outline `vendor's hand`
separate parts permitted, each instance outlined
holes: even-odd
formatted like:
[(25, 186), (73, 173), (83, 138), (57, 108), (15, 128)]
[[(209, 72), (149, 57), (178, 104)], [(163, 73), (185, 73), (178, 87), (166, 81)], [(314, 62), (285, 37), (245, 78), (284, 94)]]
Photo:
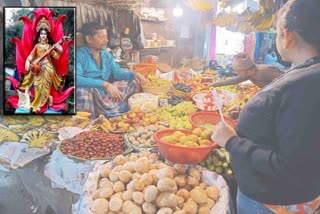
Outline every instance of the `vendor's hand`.
[(211, 137), (211, 139), (219, 145), (219, 146), (224, 147), (229, 139), (234, 136), (238, 136), (236, 132), (233, 127), (226, 123), (227, 124), (220, 122), (215, 128), (214, 132)]
[(139, 84), (144, 85), (146, 83), (146, 79), (145, 78), (142, 74), (138, 73), (135, 73), (135, 77), (134, 78), (138, 85), (141, 85)]
[(103, 86), (105, 90), (107, 90), (108, 91), (110, 95), (112, 100), (116, 102), (124, 100), (123, 99), (123, 93), (119, 91), (119, 89), (111, 84), (112, 83), (106, 82), (104, 82)]
[(232, 106), (232, 107), (228, 109), (228, 116), (235, 120), (238, 118), (241, 110), (241, 106), (239, 105), (236, 105)]

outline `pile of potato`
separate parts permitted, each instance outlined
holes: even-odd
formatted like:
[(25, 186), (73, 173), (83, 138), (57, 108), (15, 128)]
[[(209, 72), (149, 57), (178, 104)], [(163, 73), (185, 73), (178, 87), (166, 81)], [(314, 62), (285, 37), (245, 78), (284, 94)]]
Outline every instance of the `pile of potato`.
[(128, 138), (129, 142), (135, 146), (140, 147), (151, 147), (155, 145), (156, 143), (156, 142), (153, 137), (154, 133), (158, 131), (159, 130), (164, 129), (165, 127), (161, 125), (150, 125), (146, 127), (141, 127), (139, 128), (135, 131), (128, 134)]
[(143, 151), (137, 154), (132, 154), (125, 157), (121, 155), (117, 156), (112, 162), (101, 166), (99, 171), (100, 177), (97, 190), (92, 195), (93, 201), (89, 206), (92, 212), (98, 214), (127, 213), (168, 214), (172, 213), (177, 214), (197, 214), (208, 214), (216, 202), (220, 195), (220, 190), (215, 186), (209, 186), (201, 180), (202, 174), (197, 168), (192, 168), (187, 169), (185, 165), (165, 163), (158, 159), (158, 154)]

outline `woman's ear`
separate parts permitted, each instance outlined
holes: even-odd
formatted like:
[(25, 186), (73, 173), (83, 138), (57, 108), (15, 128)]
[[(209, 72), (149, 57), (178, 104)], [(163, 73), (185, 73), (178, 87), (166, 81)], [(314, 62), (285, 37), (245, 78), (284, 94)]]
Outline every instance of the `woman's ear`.
[(283, 48), (286, 49), (289, 47), (295, 46), (296, 45), (297, 37), (296, 33), (288, 30), (286, 28), (283, 32)]

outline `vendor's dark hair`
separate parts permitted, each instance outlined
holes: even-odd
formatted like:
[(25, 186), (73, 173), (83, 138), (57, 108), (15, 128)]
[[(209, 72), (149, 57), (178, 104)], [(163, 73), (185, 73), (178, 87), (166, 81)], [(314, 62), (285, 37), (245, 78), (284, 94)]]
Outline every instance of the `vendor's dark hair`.
[(89, 36), (93, 36), (96, 32), (96, 31), (106, 29), (105, 27), (100, 24), (96, 22), (88, 22), (90, 23), (86, 23), (82, 26), (81, 31), (84, 42), (87, 43), (86, 39), (85, 37), (89, 35)]
[(319, 10), (320, 6), (320, 0), (290, 0), (279, 10), (279, 20), (280, 28), (285, 29), (296, 32), (308, 43), (313, 46), (320, 51), (320, 28), (319, 26), (320, 14)]
[(50, 32), (46, 29), (45, 28), (41, 28), (37, 33), (37, 35), (33, 43), (33, 47), (34, 46), (39, 43), (39, 39), (41, 32), (42, 31), (44, 30), (46, 32), (48, 41), (48, 44), (53, 45), (55, 44), (55, 42), (51, 36)]

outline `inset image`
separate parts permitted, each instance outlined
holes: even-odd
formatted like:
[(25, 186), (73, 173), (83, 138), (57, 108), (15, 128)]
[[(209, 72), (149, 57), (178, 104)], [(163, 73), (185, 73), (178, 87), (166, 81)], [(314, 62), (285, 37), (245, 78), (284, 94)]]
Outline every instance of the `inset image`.
[(25, 114), (74, 114), (75, 112), (75, 61), (73, 40), (75, 33), (75, 17), (76, 11), (75, 7), (34, 8), (28, 8), (4, 7), (4, 19), (5, 23), (4, 34), (4, 78), (3, 82), (4, 86), (4, 115)]

